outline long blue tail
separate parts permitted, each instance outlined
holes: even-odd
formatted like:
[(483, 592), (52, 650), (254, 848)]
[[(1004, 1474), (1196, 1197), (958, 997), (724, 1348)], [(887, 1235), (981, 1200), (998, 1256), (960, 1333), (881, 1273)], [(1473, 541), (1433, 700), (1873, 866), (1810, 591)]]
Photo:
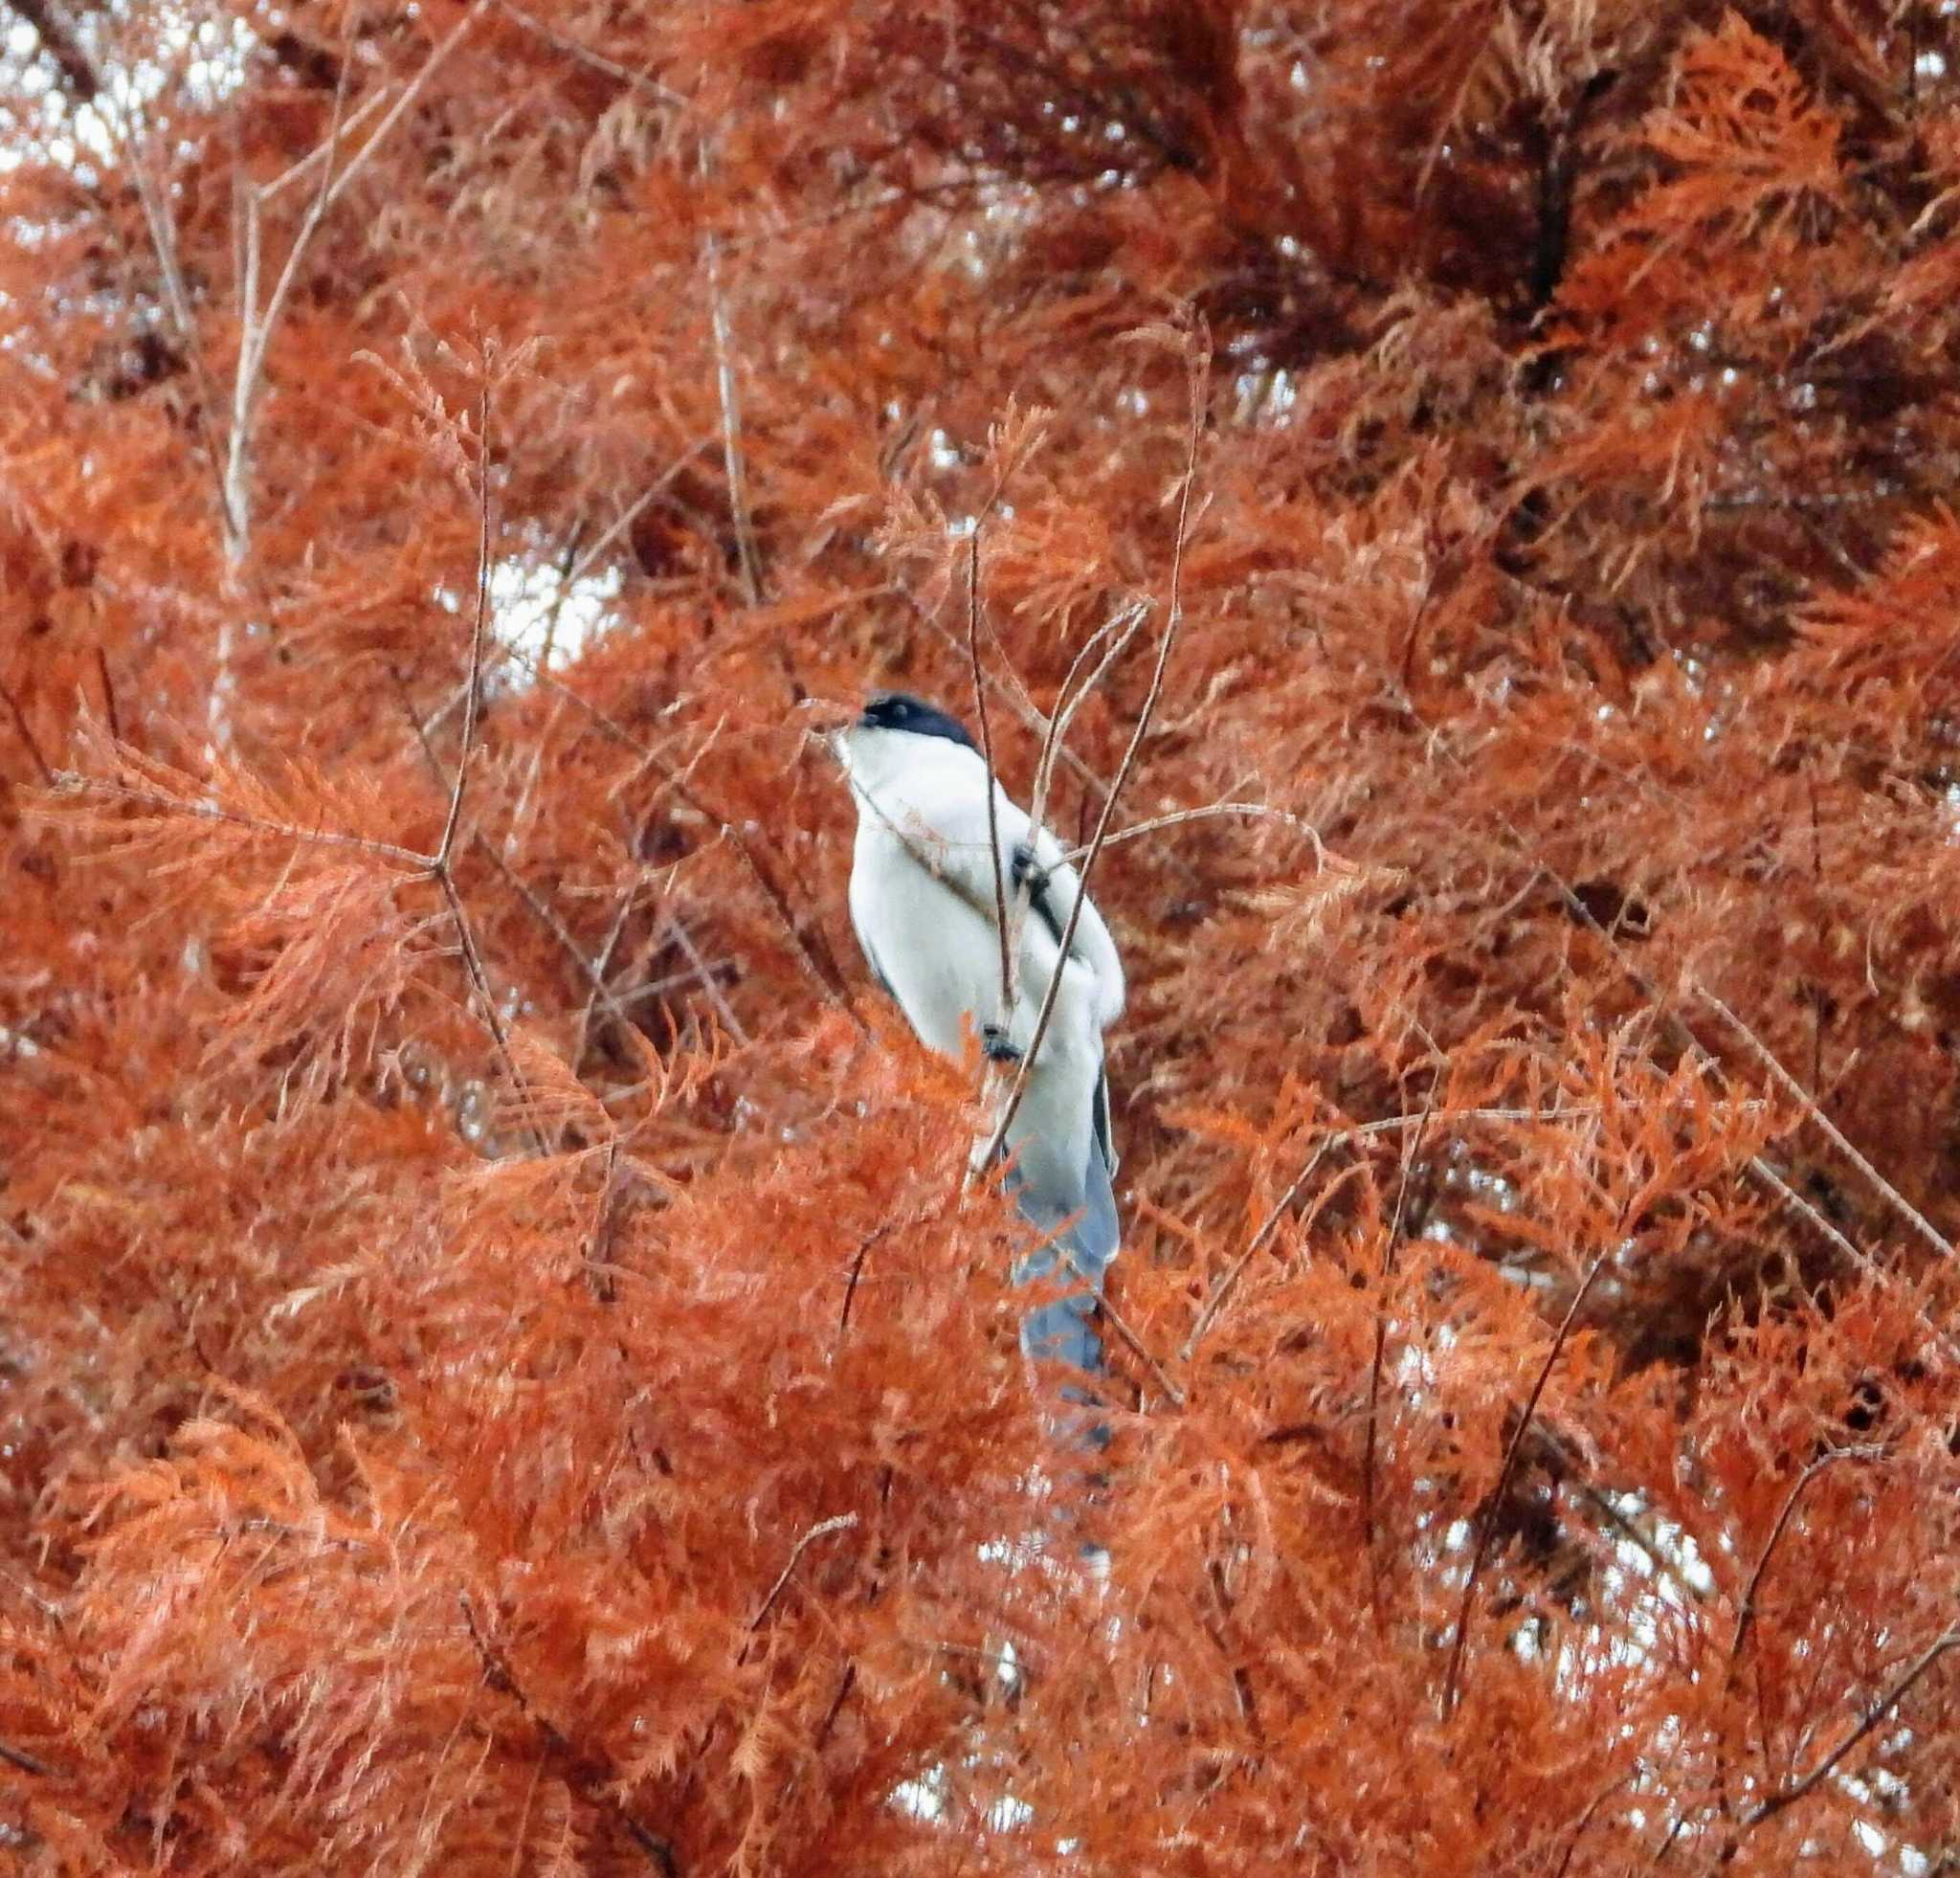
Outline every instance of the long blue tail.
[[(1015, 1284), (1051, 1280), (1073, 1284), (1065, 1294), (1031, 1310), (1022, 1321), (1022, 1348), (1032, 1359), (1063, 1363), (1093, 1378), (1105, 1373), (1101, 1340), (1093, 1325), (1106, 1272), (1119, 1248), (1119, 1228), (1109, 1171), (1099, 1145), (1091, 1142), (1080, 1196), (1039, 1195), (1024, 1183), (1017, 1185), (1016, 1200), (1023, 1217), (1049, 1233), (1072, 1214), (1080, 1214), (1075, 1222), (1019, 1261), (1012, 1275)], [(1099, 1420), (1081, 1431), (1080, 1439), (1093, 1448), (1106, 1446), (1111, 1437), (1108, 1427)], [(1072, 1384), (1063, 1386), (1064, 1398), (1090, 1407), (1097, 1407), (1097, 1397), (1088, 1390)]]

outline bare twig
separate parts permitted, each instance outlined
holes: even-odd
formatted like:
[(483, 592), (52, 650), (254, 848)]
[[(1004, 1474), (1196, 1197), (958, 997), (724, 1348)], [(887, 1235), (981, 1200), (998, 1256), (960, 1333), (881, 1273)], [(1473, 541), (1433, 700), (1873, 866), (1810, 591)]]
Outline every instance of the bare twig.
[(847, 1279), (839, 1318), (837, 1343), (840, 1347), (849, 1323), (855, 1298), (865, 1262), (872, 1247), (894, 1229), (892, 1222), (888, 1221), (862, 1237)]
[[(702, 253), (706, 278), (721, 420), (724, 464), (745, 596), (750, 606), (759, 605), (763, 594), (762, 576), (753, 533), (742, 440), (742, 418), (731, 327), (723, 282), (720, 236), (710, 229), (703, 236)], [(700, 154), (700, 170), (704, 179), (710, 164), (705, 141)]]
[(1882, 1445), (1859, 1445), (1829, 1450), (1806, 1465), (1784, 1501), (1748, 1583), (1740, 1608), (1730, 1650), (1731, 1666), (1739, 1661), (1755, 1618), (1758, 1592), (1767, 1569), (1799, 1501), (1814, 1479), (1835, 1464), (1850, 1459), (1860, 1460), (1882, 1458), (1886, 1451)]
[(1432, 1079), (1419, 1120), (1401, 1157), (1395, 1205), (1383, 1246), (1369, 1386), (1362, 1487), (1364, 1544), (1369, 1566), (1371, 1607), (1379, 1622), (1379, 1563), (1375, 1543), (1375, 1510), (1380, 1397), (1385, 1363), (1389, 1316), (1389, 1290), (1395, 1272), (1395, 1255), (1405, 1210), (1411, 1175), (1426, 1135), (1442, 1079), (1440, 1068)]
[[(700, 987), (703, 980), (702, 968), (690, 967), (635, 986), (630, 992), (609, 995), (606, 1001), (609, 1012), (627, 1012), (641, 1002), (685, 987)], [(739, 962), (731, 957), (706, 960), (705, 971), (718, 978), (739, 974)]]
[(1637, 1767), (1600, 1790), (1583, 1810), (1574, 1825), (1553, 1878), (1567, 1878), (1579, 1842), (1602, 1805), (1637, 1778), (1639, 1771)]
[[(1801, 1778), (1763, 1800), (1741, 1822), (1746, 1832), (1802, 1800), (1836, 1770), (1847, 1755), (1886, 1718), (1910, 1690), (1944, 1655), (1960, 1646), (1960, 1630), (1949, 1630), (1934, 1641), (1881, 1696), (1859, 1723)], [(1725, 1850), (1724, 1863), (1733, 1856), (1734, 1844)]]
[[(1720, 1073), (1720, 1065), (1688, 1024), (1669, 1008), (1659, 987), (1630, 957), (1617, 936), (1603, 926), (1570, 882), (1549, 864), (1531, 858), (1531, 870), (1552, 887), (1568, 913), (1605, 946), (1624, 978), (1647, 1000), (1670, 1044), (1706, 1073)], [(1838, 1252), (1866, 1272), (1883, 1279), (1887, 1274), (1792, 1186), (1762, 1153), (1755, 1153), (1745, 1164), (1745, 1171), (1803, 1218)], [(1411, 705), (1410, 714), (1429, 731), (1432, 746), (1460, 769), (1468, 766), (1438, 728), (1430, 727)], [(1956, 1346), (1950, 1332), (1928, 1315), (1923, 1304), (1914, 1304), (1915, 1312), (1931, 1338), (1951, 1353)], [(1495, 818), (1521, 856), (1531, 857), (1534, 851), (1515, 822), (1500, 813)], [(1807, 1109), (1841, 1143), (1843, 1139), (1798, 1084), (1794, 1091)], [(1920, 1221), (1931, 1243), (1948, 1256), (1952, 1249), (1924, 1219)], [(1860, 1171), (1889, 1189), (1867, 1161), (1851, 1151)], [(1896, 1204), (1910, 1206), (1892, 1189)]]
[(444, 897), (458, 939), (459, 950), (472, 989), (503, 1070), (525, 1110), (525, 1129), (535, 1152), (542, 1156), (547, 1150), (533, 1117), (529, 1085), (512, 1054), (505, 1026), (500, 1015), (479, 950), (450, 870), (446, 865), (432, 872)]
[(555, 29), (511, 0), (496, 0), (501, 11), (546, 42), (577, 61), (602, 72), (666, 103), (683, 105), (688, 101), (682, 95), (648, 76), (613, 60), (588, 44)]
[(237, 827), (251, 832), (308, 844), (350, 849), (412, 868), (418, 874), (430, 872), (434, 864), (432, 856), (383, 840), (328, 830), (310, 829), (222, 808), (214, 803), (186, 799), (71, 771), (54, 771), (53, 784), (62, 792), (101, 796), (165, 814)]
[(788, 1582), (797, 1563), (810, 1545), (819, 1538), (833, 1532), (855, 1528), (858, 1523), (858, 1514), (852, 1512), (830, 1517), (817, 1523), (798, 1538), (777, 1578), (748, 1624), (751, 1633), (759, 1628)]
[(1239, 1281), (1250, 1260), (1260, 1250), (1305, 1184), (1342, 1135), (1325, 1136), (1294, 1180), (1268, 1212), (1237, 1260), (1214, 1286), (1180, 1350), (1179, 1360), (1188, 1363)]
[[(322, 176), (263, 307), (258, 305), (259, 214), (271, 192), (247, 186), (243, 197), (245, 216), (245, 269), (240, 290), (242, 331), (234, 389), (232, 426), (225, 479), (228, 517), (241, 554), (250, 533), (248, 479), (250, 433), (268, 351), (308, 248), (325, 215), (365, 168), (430, 80), (475, 25), (488, 0), (475, 0), (429, 55), (371, 133), (338, 171), (333, 165), (343, 132), (349, 59), (342, 60), (328, 133), (321, 148)], [(294, 172), (288, 171), (274, 187), (283, 186)]]
[[(1168, 1400), (1180, 1410), (1187, 1404), (1186, 1393), (1170, 1376), (1162, 1363), (1144, 1342), (1139, 1334), (1125, 1319), (1108, 1297), (1099, 1292), (1098, 1307), (1102, 1316), (1120, 1338), (1147, 1367)], [(1078, 1266), (1072, 1256), (1066, 1261), (1072, 1272), (1088, 1282), (1094, 1283)]]
[(1193, 341), (1190, 356), (1192, 404), (1185, 468), (1180, 492), (1166, 624), (1144, 704), (1098, 819), (1057, 950), (1057, 965), (1049, 978), (1035, 1026), (981, 1163), (991, 1163), (1000, 1151), (1021, 1101), (1058, 998), (1092, 875), (1121, 794), (1153, 718), (1163, 688), (1165, 675), (1181, 621), (1183, 563), (1204, 409), (1202, 374), (1205, 369)]
[(1746, 1165), (1746, 1172), (1804, 1219), (1855, 1266), (1882, 1278), (1882, 1268), (1852, 1241), (1805, 1196), (1791, 1185), (1764, 1156), (1754, 1155)]
[(1696, 993), (1729, 1025), (1780, 1089), (1794, 1102), (1896, 1213), (1912, 1227), (1927, 1245), (1946, 1259), (1952, 1260), (1956, 1249), (1907, 1198), (1857, 1149), (1748, 1025), (1715, 992), (1698, 982)]
[(490, 392), (487, 380), (479, 394), (478, 419), (479, 531), (478, 572), (463, 722), (454, 784), (434, 863), (437, 869), (448, 871), (462, 807), (480, 703), (483, 642), (489, 601), (491, 509), (488, 434), (490, 412)]
[(629, 528), (649, 504), (671, 484), (694, 458), (711, 446), (708, 439), (702, 439), (689, 446), (667, 465), (589, 547), (582, 550), (566, 579), (566, 586), (575, 586), (625, 529)]
[(430, 53), (370, 136), (358, 150), (324, 193), (320, 212), (323, 214), (355, 180), (438, 69), (444, 64), (472, 29), (487, 4), (487, 0), (474, 0), (465, 12)]
[[(575, 1068), (584, 1056), (584, 1040), (589, 1031), (591, 1012), (602, 1004), (617, 1021), (632, 1021), (623, 1004), (612, 992), (604, 976), (604, 963), (618, 930), (616, 923), (598, 961), (590, 958), (556, 912), (511, 865), (479, 828), (471, 829), (470, 849), (503, 879), (539, 926), (556, 942), (588, 982), (588, 998), (578, 1034), (579, 1043), (570, 1060)], [(391, 669), (408, 721), (434, 778), (440, 784), (442, 771), (427, 729), (416, 718), (412, 699), (399, 672)], [(693, 971), (679, 976), (676, 982), (693, 981)]]
[[(1007, 703), (1021, 722), (1047, 745), (1052, 719), (1040, 710), (1011, 669), (1001, 673), (989, 671), (986, 682), (992, 692)], [(932, 613), (926, 610), (912, 592), (901, 586), (893, 590), (914, 612), (922, 626), (942, 639), (958, 656), (965, 652), (959, 637)], [(1055, 751), (1058, 758), (1096, 797), (1107, 795), (1108, 784), (1063, 744)]]
[(164, 302), (197, 392), (196, 422), (200, 444), (213, 485), (222, 529), (230, 540), (231, 523), (227, 508), (221, 452), (212, 431), (210, 414), (216, 407), (178, 256), (174, 227), (151, 167), (148, 147), (139, 147), (140, 106), (111, 88), (84, 40), (71, 27), (71, 38), (92, 72), (98, 93), (98, 108), (114, 100), (107, 114), (118, 129), (158, 267)]
[(616, 1773), (603, 1754), (584, 1752), (553, 1722), (535, 1709), (504, 1655), (482, 1630), (468, 1593), (460, 1593), (457, 1600), (487, 1688), (509, 1697), (584, 1800), (616, 1821), (663, 1878), (679, 1878), (679, 1866), (671, 1842), (641, 1824), (615, 1796)]
[(372, 91), (350, 111), (345, 111), (340, 120), (337, 136), (322, 143), (269, 183), (256, 190), (261, 204), (272, 200), (322, 164), (331, 164), (338, 151), (338, 142), (351, 134), (389, 101), (390, 87), (385, 84)]
[(95, 648), (95, 657), (102, 697), (105, 721), (111, 737), (120, 744), (122, 740), (122, 731), (115, 691), (105, 651), (100, 643)]
[(1445, 1720), (1455, 1713), (1459, 1698), (1461, 1675), (1476, 1591), (1496, 1522), (1517, 1463), (1519, 1452), (1552, 1370), (1592, 1285), (1608, 1263), (1609, 1254), (1601, 1253), (1593, 1262), (1572, 1298), (1540, 1367), (1532, 1388), (1514, 1425), (1484, 1515), (1480, 1519), (1471, 1562), (1465, 1577), (1441, 1704)]
[[(1056, 760), (1066, 749), (1066, 734), (1077, 713), (1133, 638), (1147, 616), (1147, 608), (1138, 603), (1121, 612), (1091, 635), (1073, 659), (1058, 694), (1057, 707), (1043, 728), (1042, 743), (1033, 792), (1033, 819), (1037, 827), (1044, 817)], [(1083, 665), (1101, 641), (1113, 633), (1113, 637), (1086, 678), (1078, 679)]]
[(476, 609), (471, 637), (468, 692), (455, 777), (440, 841), (427, 870), (439, 886), (450, 913), (470, 984), (502, 1069), (524, 1110), (524, 1129), (536, 1153), (543, 1155), (547, 1148), (535, 1119), (529, 1085), (513, 1055), (481, 954), (457, 885), (453, 861), (479, 717), (482, 649), (489, 611), (490, 544), (489, 427), (492, 411), (487, 377), (479, 400), (477, 452), (479, 526)]
[[(1417, 1114), (1389, 1117), (1342, 1129), (1321, 1137), (1300, 1173), (1263, 1218), (1245, 1250), (1214, 1288), (1179, 1353), (1179, 1361), (1189, 1362), (1233, 1291), (1252, 1258), (1265, 1243), (1328, 1151), (1359, 1140), (1422, 1128), (1430, 1117), (1428, 1108)], [(1553, 1122), (1598, 1113), (1595, 1105), (1576, 1105), (1548, 1109), (1483, 1107), (1459, 1110), (1442, 1119), (1451, 1126), (1479, 1122)]]
[[(580, 1013), (573, 1059), (574, 1065), (583, 1062), (590, 1036), (593, 1015), (603, 995), (624, 1017), (624, 1000), (613, 1001), (607, 977), (621, 935), (642, 883), (636, 875), (621, 893), (604, 940), (590, 968), (590, 989)], [(643, 986), (636, 989), (635, 996), (647, 995), (648, 987)]]
[(670, 915), (667, 921), (668, 929), (689, 963), (692, 977), (699, 982), (730, 1038), (739, 1045), (747, 1046), (751, 1040), (730, 1004), (717, 983), (715, 974), (679, 917)]
[(617, 1175), (619, 1142), (616, 1133), (607, 1141), (600, 1191), (594, 1210), (592, 1226), (588, 1238), (585, 1260), (588, 1284), (596, 1302), (609, 1305), (616, 1301), (617, 1289), (612, 1268), (612, 1251), (617, 1230), (621, 1193)]
[(981, 527), (977, 520), (969, 541), (967, 596), (968, 621), (968, 648), (986, 773), (986, 810), (995, 905), (995, 923), (1000, 957), (1000, 1021), (1004, 1027), (1013, 1004), (1014, 977), (1009, 928), (1005, 876), (998, 832), (996, 803), (997, 771), (979, 652), (979, 563)]
[[(1269, 805), (1248, 802), (1224, 801), (1164, 814), (1111, 833), (1104, 841), (1105, 848), (1184, 823), (1218, 816), (1247, 816), (1276, 820), (1304, 835), (1311, 841), (1322, 867), (1347, 871), (1352, 864), (1339, 861), (1328, 854), (1316, 828), (1302, 817)], [(1089, 853), (1086, 845), (1068, 851), (1062, 858), (1072, 864)]]
[(57, 774), (51, 767), (12, 690), (0, 682), (0, 702), (4, 702), (17, 732), (34, 764), (44, 785), (52, 789), (57, 786)]
[(56, 1770), (37, 1757), (0, 1739), (0, 1760), (27, 1774), (44, 1777), (52, 1777)]

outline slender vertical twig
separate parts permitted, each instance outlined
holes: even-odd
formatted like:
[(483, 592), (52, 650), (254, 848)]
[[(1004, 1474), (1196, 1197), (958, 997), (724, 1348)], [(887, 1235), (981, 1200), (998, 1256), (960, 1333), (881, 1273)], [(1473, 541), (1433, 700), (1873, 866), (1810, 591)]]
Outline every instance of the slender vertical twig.
[(1635, 1768), (1598, 1792), (1581, 1812), (1567, 1842), (1564, 1853), (1552, 1878), (1565, 1878), (1570, 1867), (1578, 1844), (1595, 1816), (1606, 1801), (1629, 1785), (1637, 1777), (1638, 1769)]
[(52, 789), (57, 785), (57, 778), (47, 759), (12, 690), (0, 682), (0, 702), (4, 702), (17, 732), (34, 764), (44, 786)]
[(122, 739), (122, 730), (116, 696), (106, 654), (99, 642), (95, 648), (95, 657), (101, 692), (106, 726), (112, 738), (120, 743)]
[(977, 519), (969, 541), (967, 577), (968, 648), (986, 773), (986, 809), (995, 904), (995, 920), (1000, 958), (1000, 1011), (1003, 1026), (1012, 1011), (1014, 993), (1004, 867), (997, 824), (996, 794), (997, 771), (979, 651), (979, 570), (981, 525)]
[[(760, 604), (763, 592), (762, 575), (754, 541), (742, 438), (740, 390), (735, 368), (731, 323), (728, 316), (722, 274), (720, 236), (711, 228), (702, 238), (721, 422), (724, 472), (745, 596), (751, 606)], [(709, 168), (705, 142), (701, 150), (700, 170), (704, 180)]]
[(1412, 1172), (1419, 1154), (1435, 1107), (1441, 1077), (1439, 1071), (1432, 1081), (1417, 1126), (1411, 1135), (1401, 1160), (1395, 1205), (1383, 1247), (1379, 1277), (1381, 1289), (1376, 1302), (1373, 1345), (1369, 1385), (1362, 1486), (1364, 1543), (1369, 1569), (1370, 1605), (1377, 1623), (1380, 1620), (1380, 1565), (1375, 1541), (1375, 1524), (1381, 1385), (1385, 1368), (1389, 1309), (1389, 1289), (1395, 1273), (1395, 1258)]
[(1179, 1360), (1188, 1363), (1238, 1283), (1247, 1264), (1270, 1238), (1277, 1225), (1334, 1145), (1345, 1137), (1339, 1134), (1323, 1137), (1301, 1171), (1258, 1226), (1240, 1256), (1214, 1288), (1179, 1352)]
[(490, 414), (490, 391), (487, 380), (479, 394), (478, 423), (479, 536), (477, 579), (464, 712), (456, 773), (443, 831), (436, 852), (436, 867), (448, 869), (462, 808), (480, 704), (482, 655), (489, 599), (491, 510), (488, 436)]
[(1462, 1670), (1477, 1585), (1487, 1555), (1498, 1514), (1515, 1470), (1521, 1447), (1551, 1373), (1592, 1285), (1608, 1263), (1609, 1254), (1598, 1255), (1578, 1286), (1553, 1338), (1512, 1431), (1486, 1510), (1480, 1519), (1471, 1562), (1465, 1578), (1442, 1698), (1442, 1715), (1448, 1720), (1459, 1705)]
[(445, 899), (473, 993), (505, 1075), (525, 1110), (525, 1130), (536, 1153), (547, 1151), (532, 1114), (529, 1085), (514, 1057), (484, 963), (455, 880), (454, 850), (460, 822), (479, 717), (482, 653), (489, 614), (491, 507), (489, 437), (492, 407), (488, 376), (495, 347), (486, 347), (483, 364), (487, 378), (479, 395), (477, 425), (478, 536), (477, 592), (470, 641), (468, 687), (455, 774), (440, 841), (427, 867)]
[(752, 1041), (749, 1035), (716, 982), (714, 973), (678, 915), (669, 915), (666, 927), (690, 966), (690, 975), (701, 987), (730, 1038), (739, 1045), (746, 1047)]
[(503, 1652), (484, 1632), (468, 1593), (459, 1593), (457, 1599), (471, 1643), (477, 1652), (485, 1687), (511, 1699), (523, 1718), (535, 1729), (546, 1751), (568, 1778), (568, 1783), (589, 1806), (615, 1821), (663, 1878), (679, 1878), (679, 1864), (672, 1843), (641, 1822), (619, 1797), (618, 1772), (602, 1750), (586, 1751), (534, 1706)]
[(1203, 414), (1203, 365), (1194, 339), (1188, 355), (1192, 397), (1185, 468), (1180, 490), (1166, 623), (1144, 704), (1098, 819), (1058, 948), (1057, 967), (1050, 976), (1033, 1032), (982, 1160), (986, 1165), (997, 1155), (1019, 1107), (1056, 1007), (1095, 865), (1108, 834), (1118, 801), (1156, 712), (1170, 654), (1176, 641), (1182, 615), (1182, 575)]
[(1730, 1648), (1731, 1679), (1755, 1620), (1759, 1590), (1771, 1559), (1799, 1501), (1816, 1477), (1839, 1461), (1880, 1458), (1887, 1451), (1881, 1446), (1863, 1445), (1831, 1449), (1812, 1462), (1802, 1470), (1784, 1501), (1745, 1590)]

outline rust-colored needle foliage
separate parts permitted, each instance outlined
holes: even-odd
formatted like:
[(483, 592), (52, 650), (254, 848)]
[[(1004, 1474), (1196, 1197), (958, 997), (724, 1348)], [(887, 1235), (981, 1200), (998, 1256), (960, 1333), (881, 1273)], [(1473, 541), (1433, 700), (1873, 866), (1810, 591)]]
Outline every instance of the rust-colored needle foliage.
[[(1960, 18), (1937, 0), (0, 0), (0, 1867), (33, 1873), (716, 1873), (1934, 1874), (1960, 1861)], [(1026, 801), (1051, 720), (1091, 673), (1055, 761), (1047, 819), (1082, 847), (1125, 773), (1094, 875), (1133, 988), (1111, 1055), (1126, 1243), (1110, 1289), (1114, 1444), (1087, 1483), (1017, 1347), (1019, 1216), (968, 1169), (985, 1074), (928, 1057), (867, 978), (843, 908), (854, 814), (818, 733), (880, 683), (973, 713), (976, 663), (1002, 780)]]

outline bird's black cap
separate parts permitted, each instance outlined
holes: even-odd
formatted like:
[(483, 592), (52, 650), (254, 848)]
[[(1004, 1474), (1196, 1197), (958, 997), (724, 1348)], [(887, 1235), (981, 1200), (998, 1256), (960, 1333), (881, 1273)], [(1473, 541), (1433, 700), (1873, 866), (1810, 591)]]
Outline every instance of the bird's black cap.
[(940, 738), (971, 749), (976, 749), (972, 738), (961, 723), (933, 705), (906, 693), (882, 692), (872, 695), (858, 721), (860, 727), (898, 730), (920, 736)]

